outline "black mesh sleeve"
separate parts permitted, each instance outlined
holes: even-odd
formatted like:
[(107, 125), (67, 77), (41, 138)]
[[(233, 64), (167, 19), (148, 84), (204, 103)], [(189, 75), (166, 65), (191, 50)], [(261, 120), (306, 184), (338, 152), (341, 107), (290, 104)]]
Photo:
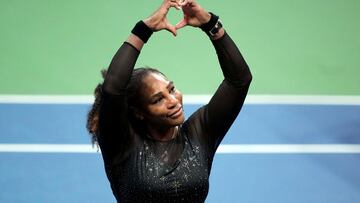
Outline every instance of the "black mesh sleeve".
[(125, 147), (129, 146), (131, 139), (129, 131), (129, 124), (127, 118), (127, 105), (125, 91), (133, 70), (135, 64), (140, 52), (129, 43), (125, 42), (119, 49), (114, 56), (111, 62), (103, 84), (102, 95), (99, 118), (99, 133), (98, 140), (104, 160), (106, 164), (110, 162), (112, 163), (124, 153)]
[(138, 50), (129, 43), (125, 42), (119, 49), (114, 56), (111, 62), (107, 72), (103, 87), (103, 91), (109, 94), (116, 95), (124, 94), (124, 90), (125, 90), (128, 83), (138, 57), (140, 53)]
[(220, 85), (208, 104), (205, 106), (204, 113), (205, 127), (210, 140), (212, 150), (216, 150), (221, 141), (236, 118), (241, 109), (248, 91), (249, 86), (252, 79), (252, 76), (248, 66), (236, 45), (226, 32), (220, 39), (214, 40), (212, 42), (215, 48), (222, 71), (225, 79)]

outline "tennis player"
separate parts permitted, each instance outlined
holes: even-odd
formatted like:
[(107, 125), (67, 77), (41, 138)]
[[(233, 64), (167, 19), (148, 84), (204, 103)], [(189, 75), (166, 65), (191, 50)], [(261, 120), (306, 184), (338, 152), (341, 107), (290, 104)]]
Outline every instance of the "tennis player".
[[(164, 0), (160, 6), (151, 16), (136, 23), (130, 35), (115, 54), (108, 69), (104, 74), (104, 82), (95, 89), (95, 101), (89, 113), (87, 127), (93, 137), (93, 141), (98, 143), (101, 149), (106, 173), (114, 195), (118, 202), (176, 202), (197, 203), (204, 202), (207, 196), (209, 187), (209, 176), (214, 156), (217, 148), (242, 108), (252, 77), (249, 69), (239, 50), (223, 27), (222, 23), (217, 15), (207, 11), (194, 0)], [(177, 30), (185, 26), (189, 26), (204, 32), (204, 40), (208, 39), (215, 49), (224, 78), (209, 103), (196, 110), (188, 119), (184, 118), (182, 95), (173, 82), (158, 70), (147, 67), (133, 69), (142, 48), (146, 44), (153, 34), (159, 31), (166, 30), (177, 36)], [(176, 26), (170, 24), (166, 17), (168, 12), (172, 8), (181, 9), (185, 16)], [(187, 58), (179, 57), (179, 63)], [(188, 48), (187, 53), (195, 54)]]

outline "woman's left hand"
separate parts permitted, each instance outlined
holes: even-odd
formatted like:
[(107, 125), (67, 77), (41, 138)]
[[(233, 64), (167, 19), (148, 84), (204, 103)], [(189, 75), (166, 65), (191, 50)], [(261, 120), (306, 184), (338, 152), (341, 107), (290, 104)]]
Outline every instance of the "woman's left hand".
[(196, 0), (180, 0), (180, 4), (184, 15), (184, 17), (181, 21), (177, 23), (176, 28), (177, 29), (179, 29), (185, 26), (190, 25), (188, 26), (198, 27), (206, 23), (210, 20), (211, 16), (207, 11), (196, 2)]
[(165, 29), (172, 33), (175, 37), (176, 35), (176, 27), (169, 23), (169, 22), (166, 17), (166, 16), (168, 12), (171, 7), (174, 7), (179, 10), (181, 7), (179, 0), (164, 0), (162, 4), (151, 16), (144, 20), (143, 21), (147, 26), (155, 32), (158, 31)]

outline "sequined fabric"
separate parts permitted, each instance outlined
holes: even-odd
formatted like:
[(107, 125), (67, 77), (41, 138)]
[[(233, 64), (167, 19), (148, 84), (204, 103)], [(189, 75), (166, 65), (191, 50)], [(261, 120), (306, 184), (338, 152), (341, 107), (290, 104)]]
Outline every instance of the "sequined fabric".
[(191, 202), (195, 203), (200, 202), (204, 202), (208, 192), (209, 184), (208, 180), (211, 163), (207, 151), (195, 137), (192, 138), (187, 135), (186, 122), (185, 127), (181, 127), (175, 139), (165, 142), (159, 142), (149, 139), (143, 139), (127, 159), (119, 166), (113, 166), (110, 173), (113, 190), (119, 202)]

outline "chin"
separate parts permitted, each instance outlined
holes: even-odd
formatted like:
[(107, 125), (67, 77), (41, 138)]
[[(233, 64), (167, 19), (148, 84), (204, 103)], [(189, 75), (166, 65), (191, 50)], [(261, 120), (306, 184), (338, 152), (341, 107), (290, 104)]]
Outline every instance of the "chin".
[(185, 119), (183, 114), (181, 117), (177, 119), (177, 125), (179, 125), (183, 123), (184, 123)]
[(172, 126), (177, 126), (183, 124), (185, 120), (184, 117), (185, 116), (180, 116), (179, 118), (171, 120), (170, 122)]

